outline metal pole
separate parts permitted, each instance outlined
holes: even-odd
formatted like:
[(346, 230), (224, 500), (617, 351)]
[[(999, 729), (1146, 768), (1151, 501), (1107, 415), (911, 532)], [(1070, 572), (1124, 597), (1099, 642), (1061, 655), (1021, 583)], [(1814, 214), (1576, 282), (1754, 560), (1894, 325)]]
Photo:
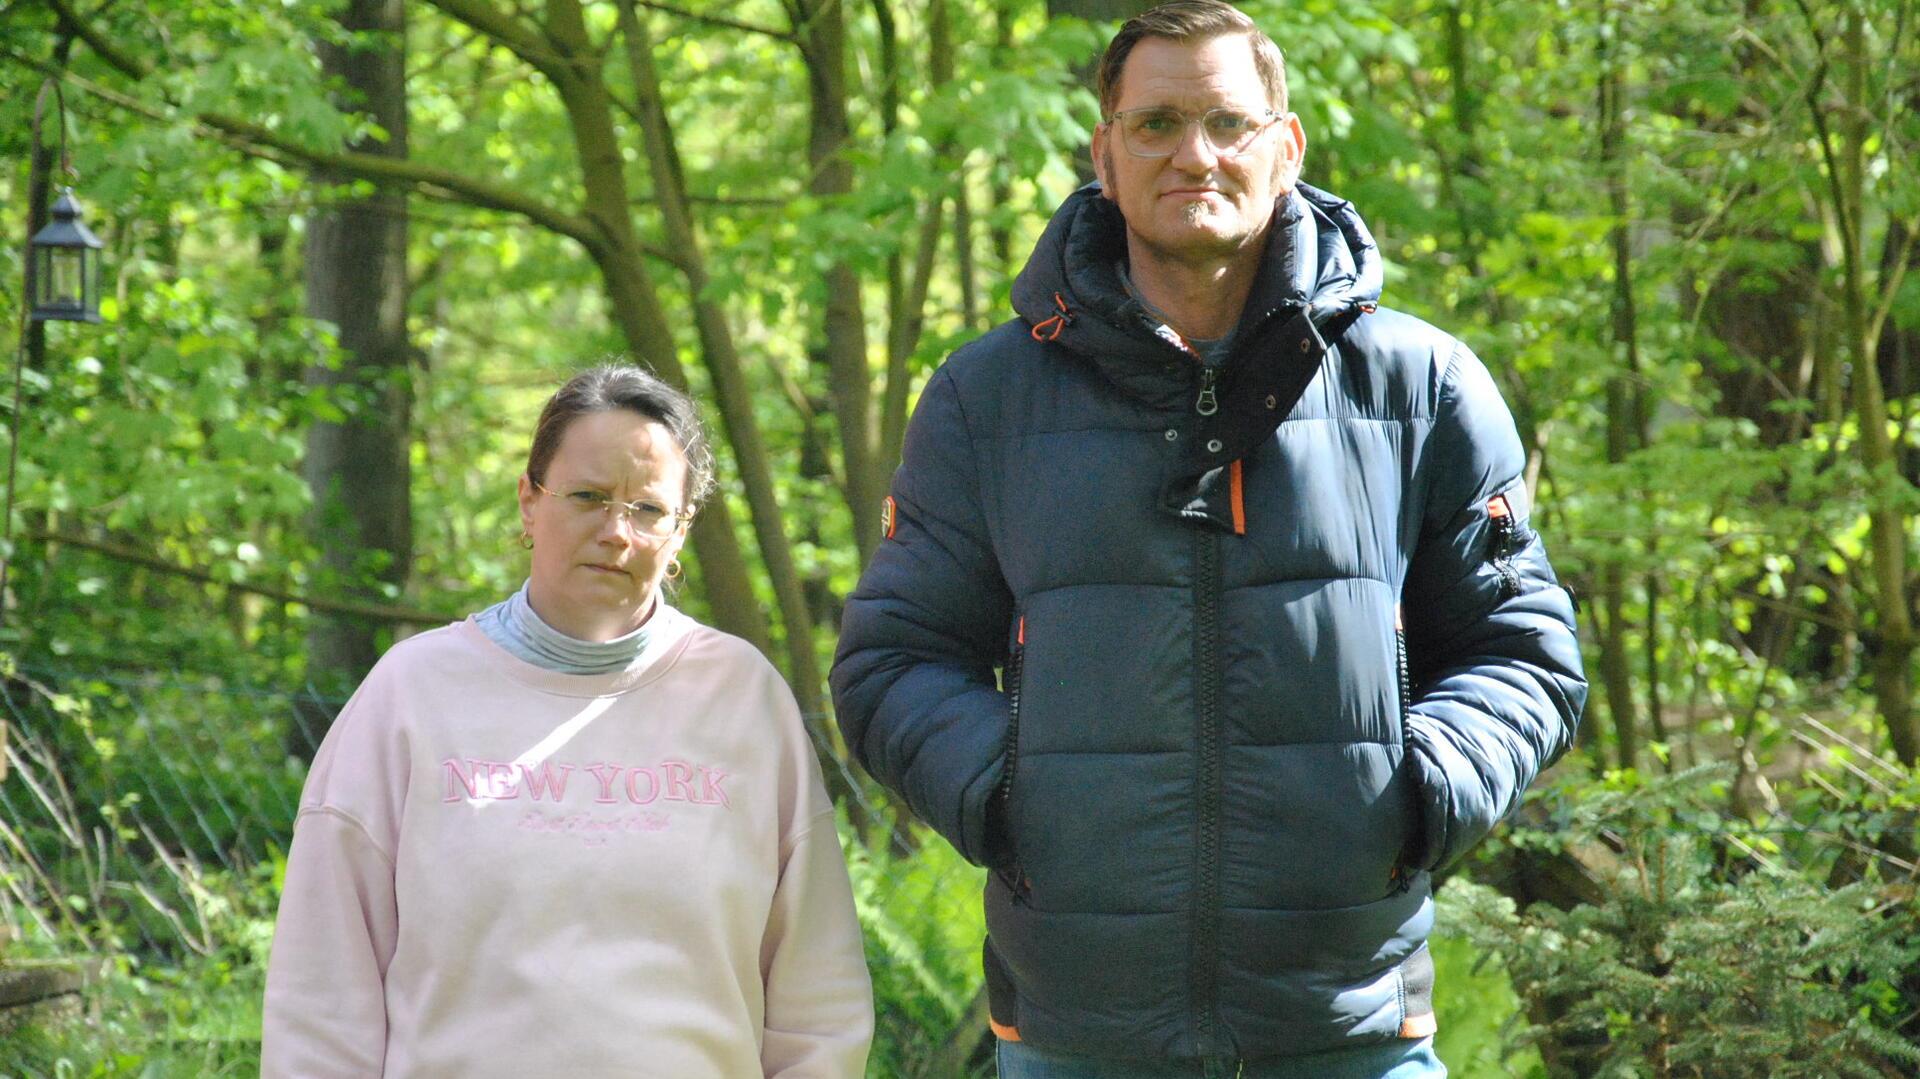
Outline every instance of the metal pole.
[(60, 139), (60, 167), (68, 168), (65, 141), (64, 99), (56, 80), (47, 77), (38, 91), (32, 116), (30, 160), (20, 342), (14, 355), (11, 405), (8, 417), (9, 439), (6, 490), (3, 515), (4, 524), (0, 524), (0, 628), (4, 624), (9, 605), (8, 580), (12, 560), (13, 512), (19, 445), (24, 424), (21, 412), (23, 364), (30, 359), (36, 370), (44, 368), (45, 326), (30, 317), (37, 289), (37, 262), (31, 240), (47, 223), (47, 207), (51, 186), (52, 161), (42, 138), (42, 121), (49, 90), (54, 94)]

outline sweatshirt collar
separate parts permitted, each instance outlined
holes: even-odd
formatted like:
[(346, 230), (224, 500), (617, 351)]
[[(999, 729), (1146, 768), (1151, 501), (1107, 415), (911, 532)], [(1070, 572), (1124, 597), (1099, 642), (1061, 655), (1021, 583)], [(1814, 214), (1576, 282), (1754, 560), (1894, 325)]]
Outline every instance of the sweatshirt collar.
[(698, 623), (665, 602), (663, 597), (656, 600), (656, 609), (645, 625), (645, 644), (627, 665), (607, 673), (573, 673), (544, 667), (519, 656), (495, 641), (479, 624), (480, 614), (472, 615), (450, 627), (490, 656), (499, 670), (511, 678), (534, 689), (562, 696), (589, 698), (626, 693), (657, 678), (669, 670), (685, 650)]
[(627, 634), (604, 641), (587, 641), (568, 635), (546, 623), (530, 605), (530, 581), (505, 600), (479, 613), (474, 620), (492, 641), (518, 657), (543, 668), (574, 674), (604, 674), (624, 669), (639, 660), (649, 641), (651, 622), (663, 604), (656, 593), (646, 621)]

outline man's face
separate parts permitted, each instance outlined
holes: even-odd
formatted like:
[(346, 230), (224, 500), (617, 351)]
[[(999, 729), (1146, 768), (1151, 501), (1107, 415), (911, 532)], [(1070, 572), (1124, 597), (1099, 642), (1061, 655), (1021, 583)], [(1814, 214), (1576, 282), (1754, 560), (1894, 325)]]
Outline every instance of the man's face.
[[(1127, 149), (1116, 124), (1102, 123), (1095, 131), (1091, 150), (1105, 196), (1116, 203), (1126, 221), (1132, 250), (1172, 261), (1205, 264), (1225, 259), (1264, 236), (1277, 197), (1291, 190), (1298, 177), (1305, 139), (1297, 117), (1290, 114), (1275, 121), (1235, 157), (1220, 157), (1196, 125), (1189, 125), (1172, 156), (1161, 158), (1138, 158)], [(1254, 62), (1250, 41), (1243, 35), (1234, 34), (1187, 42), (1151, 37), (1139, 41), (1124, 62), (1114, 112), (1150, 107), (1175, 109), (1196, 119), (1213, 108), (1230, 108), (1261, 117), (1272, 107)]]

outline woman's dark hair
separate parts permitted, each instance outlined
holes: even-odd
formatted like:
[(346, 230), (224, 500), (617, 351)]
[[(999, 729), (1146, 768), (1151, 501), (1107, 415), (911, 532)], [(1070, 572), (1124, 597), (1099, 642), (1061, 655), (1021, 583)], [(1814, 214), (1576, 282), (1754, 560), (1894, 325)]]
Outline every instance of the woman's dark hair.
[(573, 420), (584, 414), (625, 409), (662, 424), (673, 436), (686, 461), (685, 509), (696, 510), (712, 492), (715, 484), (715, 461), (695, 404), (689, 396), (642, 368), (624, 364), (606, 364), (573, 375), (546, 403), (540, 414), (528, 455), (526, 475), (536, 483), (544, 483), (546, 470)]

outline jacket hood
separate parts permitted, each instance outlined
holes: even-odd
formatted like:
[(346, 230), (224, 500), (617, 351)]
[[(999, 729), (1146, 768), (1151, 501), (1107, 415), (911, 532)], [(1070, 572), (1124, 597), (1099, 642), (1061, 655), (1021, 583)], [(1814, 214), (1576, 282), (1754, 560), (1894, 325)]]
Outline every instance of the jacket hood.
[[(1126, 223), (1116, 205), (1104, 197), (1097, 181), (1077, 190), (1057, 209), (1013, 287), (1011, 298), (1017, 313), (1041, 336), (1092, 357), (1151, 348), (1153, 359), (1165, 359), (1159, 348), (1179, 346), (1158, 340), (1143, 320), (1141, 306), (1127, 294), (1116, 269), (1127, 255)], [(1277, 202), (1264, 256), (1235, 336), (1242, 341), (1276, 314), (1291, 316), (1308, 307), (1317, 322), (1356, 308), (1367, 309), (1379, 301), (1384, 274), (1378, 249), (1365, 223), (1350, 202), (1301, 182)]]
[(1123, 393), (1168, 413), (1193, 410), (1191, 436), (1182, 441), (1162, 485), (1160, 503), (1164, 511), (1222, 529), (1237, 529), (1229, 467), (1272, 434), (1316, 374), (1325, 351), (1379, 298), (1383, 273), (1377, 246), (1350, 203), (1302, 183), (1277, 202), (1265, 252), (1223, 364), (1204, 385), (1217, 385), (1217, 395), (1208, 410), (1194, 410), (1201, 373), (1187, 346), (1171, 330), (1157, 329), (1122, 284), (1118, 269), (1128, 250), (1124, 218), (1095, 183), (1072, 194), (1054, 215), (1013, 289), (1012, 301), (1037, 341), (1056, 343), (1088, 362)]

